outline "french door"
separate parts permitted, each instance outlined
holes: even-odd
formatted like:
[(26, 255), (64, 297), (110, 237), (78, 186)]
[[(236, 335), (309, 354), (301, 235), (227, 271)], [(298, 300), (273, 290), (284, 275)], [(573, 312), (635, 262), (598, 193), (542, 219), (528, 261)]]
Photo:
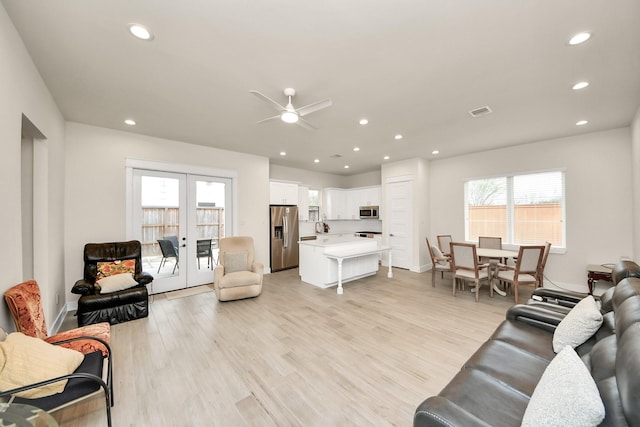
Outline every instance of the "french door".
[(153, 275), (154, 280), (150, 289), (150, 293), (160, 293), (213, 282), (213, 269), (217, 263), (218, 245), (226, 230), (232, 230), (232, 180), (228, 178), (140, 169), (133, 169), (131, 199), (130, 203), (132, 214), (132, 237), (142, 243), (143, 270)]

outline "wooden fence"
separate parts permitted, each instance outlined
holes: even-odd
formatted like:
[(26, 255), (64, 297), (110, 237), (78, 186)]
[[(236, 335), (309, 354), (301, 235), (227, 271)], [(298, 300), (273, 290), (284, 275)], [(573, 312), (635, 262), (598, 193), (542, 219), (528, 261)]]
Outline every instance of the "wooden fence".
[[(558, 203), (549, 203), (547, 204), (519, 204), (514, 206), (514, 234), (513, 239), (515, 244), (541, 244), (548, 240), (555, 246), (564, 246), (562, 228), (562, 206)], [(499, 236), (506, 240), (507, 236), (507, 208), (505, 204), (495, 206), (469, 206), (469, 240), (476, 240), (480, 236)]]

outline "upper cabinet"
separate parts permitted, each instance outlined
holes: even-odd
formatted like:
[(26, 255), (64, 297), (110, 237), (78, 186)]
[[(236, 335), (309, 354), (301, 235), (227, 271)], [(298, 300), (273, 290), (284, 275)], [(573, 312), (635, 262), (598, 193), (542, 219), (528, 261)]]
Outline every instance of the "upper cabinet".
[(347, 209), (346, 205), (347, 201), (346, 190), (335, 188), (327, 188), (324, 190), (323, 205), (323, 210), (327, 220), (347, 219)]
[(368, 187), (357, 189), (355, 189), (358, 193), (359, 196), (360, 206), (379, 206), (381, 197), (381, 186), (376, 186), (374, 187)]
[(304, 186), (298, 186), (298, 192), (299, 196), (298, 199), (298, 203), (299, 221), (309, 221), (309, 188)]
[(380, 186), (367, 187), (348, 189), (328, 188), (324, 190), (323, 209), (327, 220), (351, 220), (360, 219), (359, 212), (360, 206), (380, 206)]
[(270, 181), (270, 204), (298, 205), (299, 201), (299, 187), (297, 184), (277, 181)]

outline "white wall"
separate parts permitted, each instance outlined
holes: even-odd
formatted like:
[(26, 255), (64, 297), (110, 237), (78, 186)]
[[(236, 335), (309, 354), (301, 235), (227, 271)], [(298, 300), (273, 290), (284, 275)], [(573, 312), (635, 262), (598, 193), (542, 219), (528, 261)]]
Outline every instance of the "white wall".
[(314, 189), (333, 188), (352, 188), (372, 186), (381, 184), (381, 171), (375, 171), (348, 176), (319, 172), (271, 164), (270, 167), (270, 179), (277, 180), (296, 182)]
[(633, 193), (633, 207), (632, 218), (634, 219), (633, 224), (633, 254), (632, 256), (635, 261), (640, 263), (640, 108), (639, 106), (632, 123), (632, 163), (631, 167), (632, 171)]
[(344, 188), (353, 188), (373, 186), (377, 185), (381, 185), (381, 168), (380, 170), (347, 176), (344, 177)]
[[(125, 159), (132, 159), (174, 163), (230, 170), (234, 170), (238, 173), (237, 208), (237, 235), (251, 235), (254, 239), (257, 260), (269, 265), (269, 163), (267, 158), (152, 137), (69, 122), (66, 126), (67, 159), (66, 182), (67, 196), (65, 200), (67, 216), (66, 221), (65, 249), (67, 261), (65, 268), (68, 292), (76, 280), (82, 277), (83, 265), (82, 257), (84, 244), (90, 242), (120, 241), (126, 238)], [(69, 300), (76, 299), (74, 295), (67, 293)]]
[(586, 265), (615, 262), (623, 255), (632, 256), (632, 195), (631, 129), (627, 128), (545, 141), (440, 160), (431, 161), (430, 190), (430, 215), (431, 219), (430, 236), (434, 237), (439, 234), (451, 234), (455, 240), (464, 240), (464, 180), (504, 174), (563, 168), (566, 172), (566, 219), (567, 249), (565, 254), (551, 254), (548, 260), (546, 274), (552, 282), (586, 286)]
[[(34, 179), (38, 183), (46, 182), (47, 189), (43, 192), (41, 188), (34, 188), (34, 195), (41, 199), (34, 205), (42, 208), (34, 214), (35, 228), (38, 234), (34, 238), (35, 263), (34, 276), (41, 286), (45, 316), (50, 328), (63, 307), (65, 289), (63, 272), (64, 258), (63, 246), (64, 216), (63, 205), (58, 202), (64, 198), (64, 119), (40, 76), (3, 6), (0, 5), (0, 109), (0, 180), (3, 184), (0, 193), (3, 209), (0, 209), (0, 233), (3, 237), (4, 244), (0, 246), (0, 257), (3, 267), (0, 276), (0, 292), (29, 278), (22, 277), (21, 160), (21, 137), (22, 117), (23, 113), (47, 139), (36, 142), (34, 151), (38, 154), (35, 173), (45, 175)], [(0, 307), (0, 326), (8, 330), (16, 330), (4, 302)], [(60, 294), (60, 304), (55, 303), (55, 294)]]
[(343, 176), (319, 172), (310, 170), (306, 170), (278, 165), (271, 163), (269, 173), (269, 178), (273, 180), (289, 181), (298, 183), (307, 186), (311, 188), (320, 190), (326, 187), (336, 187), (341, 188), (343, 185)]

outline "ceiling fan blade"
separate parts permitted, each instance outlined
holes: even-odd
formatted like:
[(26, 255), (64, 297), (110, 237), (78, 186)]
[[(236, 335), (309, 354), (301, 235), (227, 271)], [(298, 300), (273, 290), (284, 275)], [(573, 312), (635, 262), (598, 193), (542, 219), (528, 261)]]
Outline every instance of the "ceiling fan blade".
[(250, 92), (259, 98), (260, 98), (267, 101), (273, 105), (276, 110), (281, 112), (286, 110), (286, 107), (283, 106), (278, 103), (267, 96), (255, 90), (251, 90), (248, 92)]
[(279, 115), (275, 115), (277, 116), (274, 116), (257, 121), (256, 124), (262, 123), (267, 121), (275, 119), (279, 119), (281, 116)]
[(297, 120), (296, 124), (308, 130), (313, 131), (317, 130), (318, 129), (307, 121), (299, 117), (298, 122)]
[(332, 99), (326, 99), (295, 109), (299, 116), (304, 116), (311, 113), (331, 106), (332, 104)]

